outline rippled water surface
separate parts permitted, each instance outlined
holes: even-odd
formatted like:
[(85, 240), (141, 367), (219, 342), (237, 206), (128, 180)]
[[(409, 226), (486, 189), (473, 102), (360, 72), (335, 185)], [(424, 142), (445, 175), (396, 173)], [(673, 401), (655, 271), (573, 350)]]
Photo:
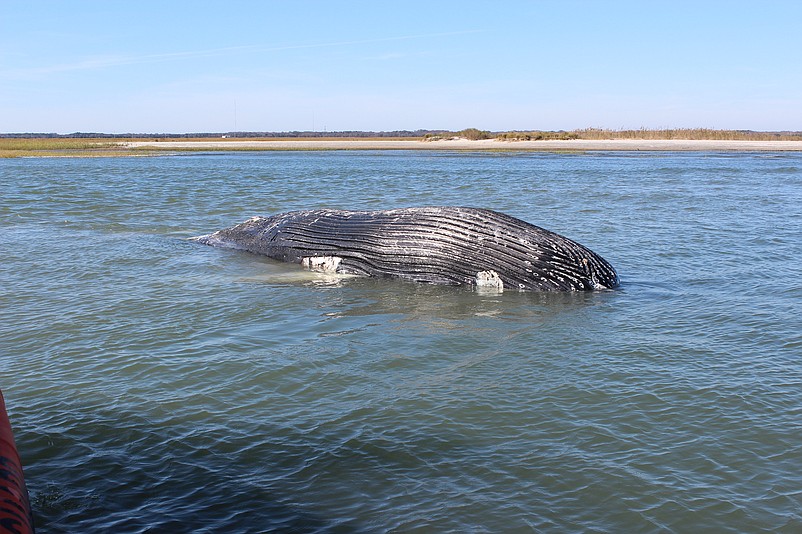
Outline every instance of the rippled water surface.
[[(556, 531), (643, 532), (761, 531), (801, 532), (802, 512), (802, 154), (708, 153), (489, 154), (412, 152), (292, 152), (186, 155), (146, 158), (0, 160), (0, 381), (16, 433), (39, 532), (448, 532)], [(202, 246), (184, 240), (259, 215), (306, 208), (374, 209), (449, 204), (494, 208), (563, 234), (595, 250), (616, 266), (623, 283), (617, 291), (577, 294), (487, 293), (360, 278), (328, 278), (245, 253)]]

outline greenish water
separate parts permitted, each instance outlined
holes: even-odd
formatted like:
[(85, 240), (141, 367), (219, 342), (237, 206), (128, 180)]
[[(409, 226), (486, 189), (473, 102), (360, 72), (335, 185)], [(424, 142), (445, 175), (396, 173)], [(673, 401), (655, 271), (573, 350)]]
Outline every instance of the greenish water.
[[(802, 177), (802, 154), (603, 153), (580, 155), (395, 152), (290, 152), (133, 158), (0, 160), (0, 380), (22, 458), (39, 532), (577, 532), (799, 532), (802, 528)], [(484, 293), (384, 280), (320, 277), (249, 254), (197, 245), (185, 240), (260, 215), (305, 208), (379, 209), (422, 205), (465, 205), (497, 209), (575, 239), (610, 260), (623, 280), (620, 290), (585, 294)]]

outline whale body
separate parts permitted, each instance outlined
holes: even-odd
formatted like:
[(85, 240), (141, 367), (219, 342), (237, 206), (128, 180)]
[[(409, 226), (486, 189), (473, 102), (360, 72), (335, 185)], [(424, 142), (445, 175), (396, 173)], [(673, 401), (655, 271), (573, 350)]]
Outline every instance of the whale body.
[(254, 217), (240, 224), (192, 239), (198, 243), (243, 250), (286, 262), (297, 263), (310, 270), (369, 276), (399, 278), (425, 283), (536, 291), (582, 291), (611, 289), (618, 286), (619, 278), (614, 268), (605, 259), (578, 243), (553, 232), (493, 210), (463, 207), (418, 207), (375, 211), (350, 211), (326, 209), (287, 212), (266, 217)]

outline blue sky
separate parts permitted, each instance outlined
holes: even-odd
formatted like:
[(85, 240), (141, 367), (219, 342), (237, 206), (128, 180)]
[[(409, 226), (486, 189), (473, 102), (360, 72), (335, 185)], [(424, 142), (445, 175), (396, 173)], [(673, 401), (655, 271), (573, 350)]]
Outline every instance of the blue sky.
[(0, 132), (97, 132), (122, 133), (322, 130), (481, 129), (669, 128), (694, 127), (764, 130), (802, 130), (802, 2), (792, 1), (491, 1), (228, 1), (181, 0), (89, 1), (0, 0)]

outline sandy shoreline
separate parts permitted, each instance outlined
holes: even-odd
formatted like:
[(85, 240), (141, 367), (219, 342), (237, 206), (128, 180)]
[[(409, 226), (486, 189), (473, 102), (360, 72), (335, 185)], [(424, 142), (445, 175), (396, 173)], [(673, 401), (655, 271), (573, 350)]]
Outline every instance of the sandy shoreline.
[(554, 140), (531, 141), (469, 140), (464, 139), (432, 141), (410, 140), (352, 139), (287, 139), (244, 140), (138, 141), (124, 143), (126, 148), (147, 148), (185, 150), (189, 149), (221, 151), (230, 150), (436, 150), (519, 151), (732, 151), (745, 152), (802, 151), (802, 141), (746, 141), (724, 140)]

